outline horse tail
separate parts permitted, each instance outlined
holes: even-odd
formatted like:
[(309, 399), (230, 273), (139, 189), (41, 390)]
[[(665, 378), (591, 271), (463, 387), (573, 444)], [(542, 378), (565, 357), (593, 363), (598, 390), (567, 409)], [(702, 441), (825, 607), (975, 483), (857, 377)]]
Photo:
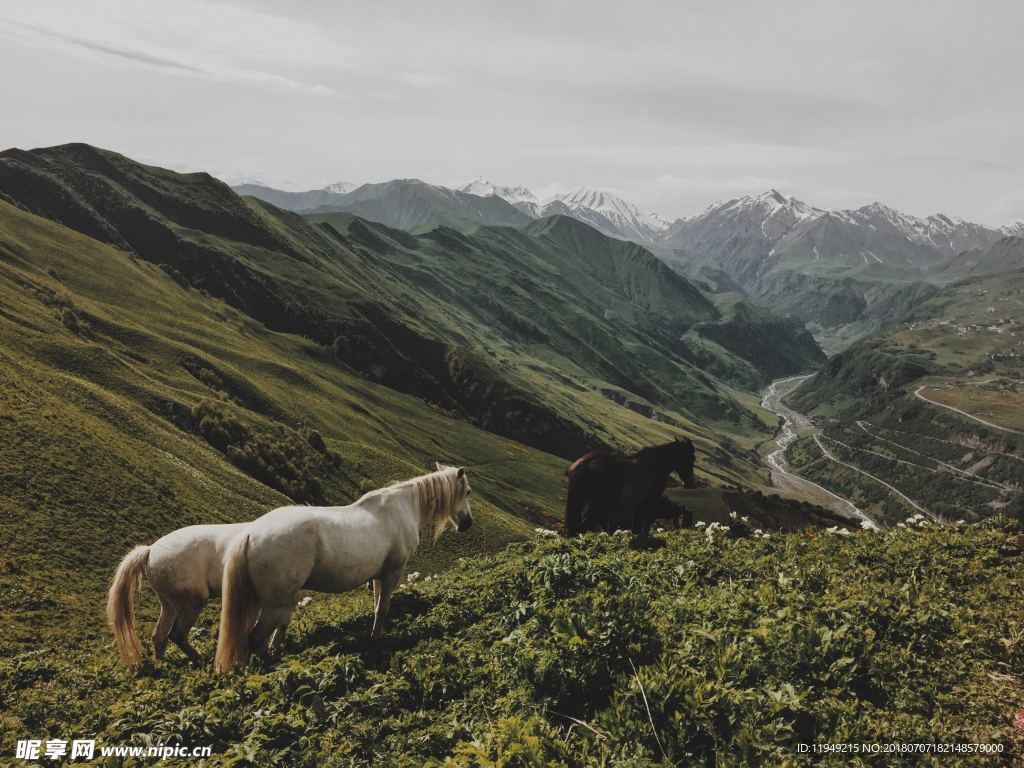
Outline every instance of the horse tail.
[(224, 561), (222, 581), (222, 604), (219, 634), (215, 659), (215, 668), (221, 672), (228, 672), (237, 664), (247, 665), (249, 658), (249, 634), (259, 609), (259, 602), (248, 571), (248, 553), (249, 535), (239, 536), (231, 544)]
[(124, 557), (117, 568), (107, 597), (106, 616), (114, 637), (122, 663), (129, 668), (136, 668), (141, 665), (143, 650), (135, 628), (134, 601), (138, 593), (142, 578), (147, 569), (150, 546), (137, 546)]
[(573, 466), (568, 473), (569, 477), (564, 521), (566, 531), (571, 537), (580, 532), (587, 504), (585, 469)]

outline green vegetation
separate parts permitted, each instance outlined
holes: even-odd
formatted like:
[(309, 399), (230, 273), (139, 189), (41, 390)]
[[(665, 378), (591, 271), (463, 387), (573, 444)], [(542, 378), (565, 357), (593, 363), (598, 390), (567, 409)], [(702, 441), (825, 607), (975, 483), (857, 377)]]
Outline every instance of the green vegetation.
[[(372, 488), (428, 470), (435, 460), (468, 465), (472, 474), (477, 525), (468, 534), (422, 550), (412, 567), (439, 569), (463, 553), (494, 551), (561, 516), (564, 460), (489, 433), (411, 397), (365, 381), (345, 369), (322, 346), (297, 336), (270, 332), (254, 319), (196, 290), (183, 288), (160, 268), (56, 224), (0, 203), (0, 569), (4, 619), (0, 654), (64, 645), (69, 633), (94, 639), (103, 636), (102, 597), (115, 564), (132, 547), (187, 524), (247, 520), (294, 499), (346, 503)], [(72, 310), (80, 323), (76, 332), (60, 317), (63, 310)]]
[[(523, 227), (429, 228), (412, 235), (336, 212), (305, 218), (237, 197), (206, 174), (179, 175), (76, 144), (47, 151), (0, 153), (0, 640), (0, 732), (47, 738), (93, 733), (103, 742), (214, 744), (214, 765), (480, 765), (811, 764), (794, 749), (800, 741), (995, 741), (1017, 754), (1019, 737), (1008, 726), (1024, 692), (1019, 677), (1024, 621), (1012, 562), (997, 553), (1005, 523), (844, 535), (820, 530), (838, 521), (825, 511), (752, 492), (765, 477), (757, 448), (772, 430), (752, 391), (767, 378), (812, 367), (821, 354), (798, 325), (729, 297), (716, 304), (646, 251), (559, 216)], [(300, 609), (283, 652), (235, 676), (190, 668), (176, 655), (133, 676), (118, 667), (102, 616), (105, 589), (116, 562), (132, 547), (186, 524), (245, 520), (289, 502), (344, 504), (372, 488), (423, 472), (437, 460), (468, 467), (477, 525), (422, 547), (409, 569), (430, 575), (404, 586), (393, 603), (393, 626), (383, 643), (370, 643), (368, 595), (318, 596)], [(853, 461), (856, 418), (870, 422), (873, 473), (892, 464), (915, 493), (934, 490), (958, 517), (1018, 512), (1019, 496), (992, 488), (1022, 483), (1016, 444), (913, 398), (909, 388), (935, 374), (956, 375), (957, 346), (893, 334), (832, 361), (797, 397)], [(682, 432), (695, 438), (704, 488), (669, 492), (719, 533), (687, 529), (642, 547), (622, 536), (530, 541), (534, 527), (556, 528), (563, 508), (565, 458), (599, 445), (627, 448), (666, 440)], [(202, 616), (193, 640), (209, 659), (215, 639), (216, 603)], [(977, 474), (988, 486), (957, 497), (958, 479), (944, 464)], [(144, 636), (155, 618), (156, 600), (144, 587), (138, 616)], [(811, 473), (843, 471), (816, 465), (799, 442), (796, 453)], [(1007, 377), (1012, 361), (989, 358), (993, 372)]]
[[(569, 459), (598, 444), (623, 447), (687, 432), (707, 449), (726, 436), (749, 448), (764, 437), (765, 424), (743, 403), (743, 393), (703, 372), (680, 339), (695, 322), (714, 324), (719, 313), (695, 287), (638, 246), (609, 238), (573, 220), (556, 217), (516, 228), (488, 226), (462, 232), (439, 226), (414, 235), (337, 212), (304, 218), (250, 198), (243, 200), (206, 174), (176, 174), (84, 145), (69, 145), (31, 152), (9, 151), (0, 155), (0, 189), (11, 202), (159, 265), (181, 285), (210, 293), (274, 330), (308, 336), (361, 376), (425, 399), (484, 428)], [(727, 322), (711, 352), (725, 348), (730, 381), (746, 386), (767, 376), (762, 362), (749, 361), (728, 338), (746, 334), (750, 325), (731, 331)], [(818, 353), (812, 339), (781, 326), (770, 331), (799, 350), (794, 365), (803, 365)], [(732, 480), (750, 484), (758, 470), (750, 464), (735, 472)]]
[[(1018, 517), (1024, 507), (1024, 455), (1020, 450), (1019, 435), (998, 426), (1014, 430), (1019, 420), (1021, 333), (1024, 328), (1024, 273), (1016, 272), (964, 281), (935, 292), (900, 322), (834, 356), (788, 399), (794, 408), (812, 416), (822, 431), (821, 442), (839, 461), (855, 466), (860, 472), (829, 460), (808, 436), (791, 447), (789, 457), (798, 472), (846, 496), (880, 520), (893, 524), (923, 509), (943, 519), (976, 519), (998, 511)], [(935, 404), (949, 404), (996, 426), (990, 426)], [(914, 506), (863, 471), (891, 485), (919, 506)], [(928, 397), (932, 404), (917, 396), (918, 389)]]
[[(214, 745), (213, 765), (565, 765), (877, 765), (878, 757), (799, 755), (798, 742), (981, 742), (1001, 744), (1005, 754), (957, 760), (956, 764), (1009, 765), (1019, 757), (1024, 740), (1011, 724), (1024, 694), (1019, 672), (1024, 660), (1024, 605), (1019, 599), (1018, 563), (998, 553), (1005, 529), (990, 522), (980, 526), (923, 527), (878, 533), (750, 536), (692, 531), (666, 534), (659, 547), (635, 548), (627, 535), (515, 544), (499, 555), (468, 560), (447, 574), (405, 585), (394, 598), (394, 623), (380, 645), (368, 641), (369, 597), (317, 598), (299, 611), (283, 653), (227, 677), (187, 667), (178, 656), (146, 667), (138, 678), (116, 667), (108, 641), (90, 641), (62, 654), (26, 653), (0, 664), (4, 734), (96, 733), (101, 743), (182, 743)], [(883, 765), (947, 765), (949, 756), (888, 755)], [(212, 653), (214, 621), (208, 616), (197, 634), (202, 653)]]

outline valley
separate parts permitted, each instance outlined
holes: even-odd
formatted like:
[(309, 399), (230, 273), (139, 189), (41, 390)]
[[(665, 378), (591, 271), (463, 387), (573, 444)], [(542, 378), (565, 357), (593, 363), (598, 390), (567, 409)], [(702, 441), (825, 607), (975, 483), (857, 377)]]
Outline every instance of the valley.
[(1024, 768), (1024, 19), (1024, 2), (862, 3), (553, 3), (9, 1), (0, 14), (0, 569), (0, 767), (223, 768)]
[[(83, 144), (0, 154), (0, 428), (2, 583), (13, 594), (0, 647), (13, 652), (64, 628), (47, 609), (97, 640), (103, 635), (97, 611), (111, 567), (127, 549), (188, 523), (241, 521), (283, 503), (340, 503), (443, 460), (469, 467), (479, 499), (479, 523), (468, 536), (423, 549), (410, 567), (439, 572), (462, 556), (496, 551), (538, 527), (557, 528), (564, 503), (563, 471), (567, 461), (598, 445), (627, 450), (688, 435), (702, 456), (697, 472), (709, 489), (686, 500), (699, 519), (714, 519), (738, 504), (793, 527), (820, 522), (813, 509), (744, 497), (762, 487), (764, 474), (756, 448), (772, 434), (771, 419), (757, 405), (757, 390), (775, 376), (814, 369), (823, 354), (800, 324), (732, 298), (716, 302), (638, 245), (615, 239), (560, 215), (516, 228), (485, 224), (460, 231), (438, 226), (413, 234), (345, 214), (331, 213), (301, 217), (236, 194), (206, 174), (177, 174)], [(782, 340), (779, 355), (763, 355), (766, 340)], [(47, 551), (52, 536), (69, 543), (57, 553)], [(148, 597), (139, 611), (148, 619), (155, 607)], [(33, 574), (44, 571), (61, 578), (53, 583)]]
[[(110, 739), (130, 736), (145, 718), (156, 734), (180, 727), (160, 713), (181, 710), (180, 731), (195, 735), (210, 722), (222, 752), (231, 741), (297, 758), (291, 744), (316, 732), (304, 749), (397, 755), (412, 711), (457, 715), (498, 691), (501, 722), (556, 743), (550, 720), (510, 721), (522, 701), (569, 684), (553, 705), (612, 727), (604, 705), (572, 709), (568, 702), (582, 690), (624, 691), (586, 666), (571, 685), (549, 658), (543, 681), (479, 663), (468, 682), (448, 679), (431, 659), (441, 627), (458, 629), (466, 658), (484, 658), (497, 647), (541, 659), (551, 641), (589, 649), (598, 630), (564, 628), (595, 611), (639, 627), (639, 603), (623, 602), (616, 575), (624, 568), (659, 615), (649, 632), (671, 643), (680, 639), (664, 617), (694, 633), (708, 618), (751, 632), (723, 580), (737, 579), (748, 607), (778, 598), (777, 611), (817, 611), (812, 598), (825, 582), (859, 600), (884, 593), (905, 563), (933, 561), (929, 545), (901, 535), (934, 522), (972, 521), (921, 535), (961, 553), (932, 585), (954, 611), (990, 576), (964, 552), (990, 547), (1022, 513), (1019, 433), (1022, 272), (1001, 270), (1018, 258), (1013, 242), (976, 254), (949, 280), (883, 272), (878, 261), (800, 267), (794, 253), (762, 270), (657, 244), (666, 223), (641, 215), (650, 230), (622, 236), (637, 210), (582, 191), (565, 197), (557, 213), (538, 218), (518, 192), (480, 184), (450, 196), (443, 188), (402, 185), (314, 190), (302, 215), (235, 192), (207, 174), (179, 174), (83, 144), (0, 154), (0, 575), (6, 626), (0, 640), (0, 690), (12, 707), (0, 720), (7, 730), (82, 724)], [(190, 705), (159, 681), (173, 674), (193, 696), (233, 696), (242, 678), (219, 679), (176, 660), (146, 664), (137, 678), (116, 668), (101, 615), (112, 565), (131, 547), (189, 523), (241, 521), (289, 503), (338, 504), (438, 462), (463, 465), (473, 482), (474, 527), (421, 548), (409, 566), (424, 582), (404, 584), (395, 599), (395, 640), (378, 647), (365, 641), (366, 595), (319, 596), (299, 613), (285, 655), (253, 670), (243, 704)], [(693, 529), (677, 531), (660, 520), (647, 546), (616, 536), (560, 540), (566, 463), (596, 446), (628, 451), (685, 435), (696, 443), (698, 488), (669, 487), (666, 495), (692, 517)], [(382, 692), (402, 703), (384, 740), (369, 737), (371, 698)], [(208, 609), (192, 634), (201, 654), (212, 653), (217, 613)], [(65, 660), (38, 656), (39, 641), (59, 646), (73, 634), (77, 644)], [(443, 749), (468, 750), (468, 730), (430, 736)], [(839, 678), (819, 695), (844, 699), (867, 684)], [(569, 579), (573, 585), (571, 616), (548, 599)], [(158, 606), (144, 589), (138, 620), (150, 625)], [(250, 725), (246, 713), (258, 703), (278, 725)], [(335, 202), (363, 189), (358, 211), (332, 210)], [(922, 676), (885, 669), (881, 675), (920, 687)], [(601, 669), (620, 651), (601, 645), (593, 659)], [(680, 755), (706, 737), (676, 734)], [(686, 597), (655, 597), (652, 578)], [(1010, 589), (1009, 566), (997, 565), (1001, 588)], [(820, 704), (820, 717), (836, 719), (833, 704)], [(762, 568), (763, 585), (750, 582), (751, 568)], [(806, 575), (806, 591), (784, 589)], [(573, 741), (573, 755), (597, 754)], [(855, 555), (861, 581), (848, 579)], [(966, 571), (974, 581), (949, 588)]]
[(783, 399), (812, 375), (805, 375), (776, 380), (764, 392), (760, 406), (779, 416), (782, 421), (774, 442), (775, 449), (764, 457), (765, 464), (771, 469), (770, 483), (784, 495), (802, 499), (832, 510), (845, 517), (858, 522), (864, 521), (873, 524), (855, 504), (816, 483), (792, 472), (787, 467), (786, 452), (790, 445), (802, 435), (813, 433), (813, 426), (806, 417), (785, 405)]

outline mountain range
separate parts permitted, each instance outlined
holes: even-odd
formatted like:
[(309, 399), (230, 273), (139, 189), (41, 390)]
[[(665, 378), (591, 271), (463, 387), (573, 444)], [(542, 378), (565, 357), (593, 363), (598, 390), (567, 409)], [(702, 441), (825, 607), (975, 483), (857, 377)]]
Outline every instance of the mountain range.
[[(741, 440), (764, 427), (736, 389), (755, 390), (773, 376), (813, 369), (824, 356), (800, 321), (737, 303), (720, 307), (686, 278), (637, 244), (609, 237), (574, 218), (556, 215), (535, 221), (496, 196), (485, 198), (412, 181), (363, 186), (345, 196), (372, 205), (411, 188), (421, 199), (458, 206), (468, 202), (510, 215), (501, 225), (487, 223), (482, 213), (474, 227), (433, 226), (414, 233), (346, 213), (327, 211), (300, 216), (248, 196), (243, 198), (207, 174), (175, 174), (84, 144), (0, 153), (0, 199), (156, 264), (185, 286), (207, 293), (277, 332), (302, 335), (325, 347), (348, 369), (376, 383), (425, 399), (487, 430), (558, 455), (573, 457), (594, 444), (626, 445), (641, 424), (655, 434), (672, 424), (693, 434), (711, 451), (727, 439)], [(736, 480), (752, 469), (726, 458)], [(757, 352), (771, 342), (778, 352), (768, 360)]]
[(455, 189), (411, 179), (356, 186), (344, 182), (308, 192), (287, 192), (253, 184), (236, 185), (235, 191), (296, 212), (344, 211), (375, 214), (384, 223), (402, 228), (443, 224), (453, 226), (488, 218), (517, 218), (502, 205), (486, 205), (476, 198), (502, 200), (532, 219), (562, 214), (583, 221), (609, 236), (686, 252), (690, 256), (712, 260), (726, 254), (730, 272), (764, 271), (787, 259), (826, 262), (850, 267), (888, 265), (898, 270), (921, 271), (965, 251), (987, 248), (1003, 237), (1024, 235), (1024, 221), (998, 227), (976, 224), (940, 213), (923, 218), (909, 215), (878, 202), (848, 210), (815, 207), (773, 189), (759, 195), (742, 197), (709, 206), (703, 213), (673, 221), (645, 211), (607, 190), (583, 187), (541, 199), (524, 186), (503, 186), (480, 177)]
[(921, 219), (877, 202), (850, 210), (819, 208), (774, 190), (715, 204), (699, 214), (670, 223), (605, 190), (581, 188), (541, 200), (524, 186), (503, 186), (479, 177), (455, 190), (410, 179), (363, 185), (344, 194), (319, 190), (291, 194), (244, 185), (235, 190), (302, 213), (350, 212), (401, 230), (415, 231), (441, 225), (466, 230), (483, 225), (520, 226), (556, 215), (578, 220), (611, 237), (636, 242), (710, 293), (736, 293), (753, 303), (801, 318), (827, 348), (838, 348), (878, 328), (930, 294), (932, 285), (992, 267), (1020, 264), (1014, 244), (1002, 242), (1024, 232), (1024, 221), (994, 228), (938, 213)]
[(828, 269), (845, 268), (881, 267), (906, 272), (922, 272), (965, 251), (990, 247), (1000, 239), (1020, 232), (1022, 225), (1018, 223), (1001, 228), (977, 224), (940, 214), (922, 218), (909, 215), (877, 202), (852, 210), (820, 209), (773, 190), (754, 197), (743, 197), (712, 206), (699, 215), (678, 221), (667, 230), (659, 241), (664, 246), (681, 249), (691, 257), (716, 263), (741, 280), (762, 274), (781, 264), (824, 262)]
[(286, 192), (259, 185), (246, 184), (233, 187), (238, 194), (256, 197), (284, 209), (304, 213), (350, 212), (393, 227), (410, 230), (439, 225), (458, 227), (475, 224), (517, 225), (560, 214), (579, 220), (612, 237), (651, 246), (671, 224), (655, 214), (645, 212), (611, 192), (583, 187), (540, 200), (527, 187), (497, 185), (482, 178), (478, 178), (455, 189), (411, 179), (399, 179), (377, 184), (366, 184), (347, 191), (334, 191), (331, 187), (303, 192)]

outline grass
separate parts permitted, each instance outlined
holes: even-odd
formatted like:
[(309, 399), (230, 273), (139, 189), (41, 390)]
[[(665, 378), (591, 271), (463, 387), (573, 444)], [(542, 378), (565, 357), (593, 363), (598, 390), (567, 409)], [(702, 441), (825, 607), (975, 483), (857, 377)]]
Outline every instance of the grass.
[[(413, 568), (440, 568), (467, 551), (493, 551), (560, 515), (563, 502), (561, 459), (478, 429), (419, 400), (364, 381), (344, 370), (321, 346), (300, 337), (269, 332), (253, 319), (197, 291), (180, 288), (162, 269), (0, 202), (0, 360), (4, 384), (0, 389), (0, 543), (6, 622), (0, 645), (6, 652), (38, 646), (40, 638), (63, 621), (95, 638), (102, 630), (101, 607), (104, 585), (117, 561), (130, 547), (187, 524), (250, 519), (290, 499), (237, 467), (196, 429), (186, 429), (174, 415), (210, 402), (258, 432), (297, 442), (312, 428), (341, 461), (323, 466), (322, 493), (328, 503), (346, 503), (368, 489), (429, 470), (435, 460), (469, 466), (479, 523), (468, 538), (423, 551)], [(58, 317), (52, 295), (63, 296), (89, 330), (73, 331)]]
[(1020, 383), (1002, 380), (989, 381), (984, 383), (980, 381), (974, 382), (968, 380), (936, 383), (923, 389), (921, 393), (930, 400), (956, 408), (986, 421), (1013, 430), (1024, 430), (1024, 392)]
[[(1009, 765), (1020, 759), (1023, 737), (1011, 725), (1024, 700), (1024, 607), (1019, 599), (1019, 563), (999, 553), (1007, 529), (992, 521), (978, 526), (922, 527), (842, 536), (820, 532), (741, 538), (742, 533), (686, 531), (662, 535), (657, 546), (635, 547), (627, 536), (522, 542), (497, 555), (467, 560), (441, 577), (409, 583), (395, 595), (393, 624), (380, 644), (368, 641), (369, 598), (358, 592), (346, 597), (317, 596), (299, 612), (283, 652), (242, 673), (223, 676), (187, 667), (176, 654), (134, 676), (116, 667), (109, 641), (86, 638), (62, 654), (27, 652), (0, 662), (1, 732), (45, 737), (95, 733), (100, 744), (188, 743), (213, 745), (212, 765), (551, 765), (878, 765), (880, 757), (801, 755), (799, 742), (979, 742), (997, 745), (1002, 754), (965, 756), (957, 765)], [(949, 765), (946, 755), (888, 755), (884, 765)], [(209, 658), (214, 644), (212, 616), (197, 631), (197, 646)]]

